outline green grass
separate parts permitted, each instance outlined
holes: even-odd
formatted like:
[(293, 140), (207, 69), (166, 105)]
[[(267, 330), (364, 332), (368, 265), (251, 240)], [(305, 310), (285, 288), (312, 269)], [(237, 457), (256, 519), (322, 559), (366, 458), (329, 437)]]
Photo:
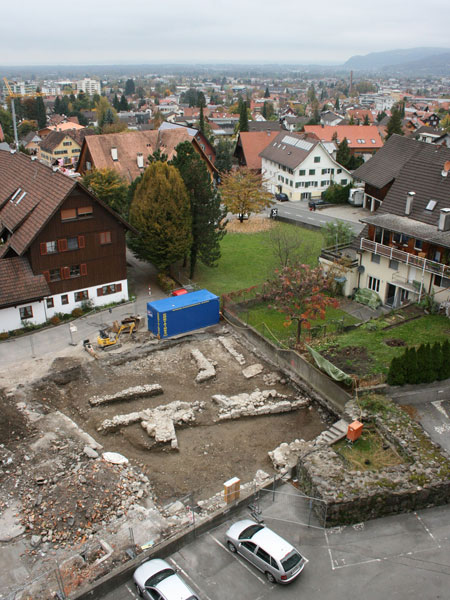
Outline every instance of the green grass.
[[(277, 260), (270, 242), (269, 232), (261, 232), (257, 233), (227, 233), (221, 242), (221, 258), (216, 268), (209, 268), (199, 262), (196, 269), (195, 282), (199, 287), (207, 289), (217, 295), (246, 288), (263, 283), (272, 276), (274, 270), (277, 266)], [(280, 223), (276, 226), (288, 230), (298, 232), (299, 244), (298, 258), (308, 264), (315, 266), (323, 243), (322, 233), (287, 224)], [(304, 250), (302, 255), (302, 246), (307, 246)]]
[[(289, 345), (289, 340), (295, 340), (297, 329), (297, 323), (293, 322), (290, 326), (286, 327), (283, 324), (285, 320), (285, 315), (273, 309), (268, 309), (266, 304), (260, 304), (252, 306), (247, 310), (244, 308), (240, 315), (243, 320), (252, 326), (264, 336), (276, 343), (280, 342), (284, 345)], [(329, 307), (326, 310), (326, 317), (322, 320), (319, 319), (311, 321), (311, 329), (323, 325), (327, 325), (327, 333), (335, 331), (336, 327), (335, 321), (343, 319), (343, 323), (347, 325), (359, 322), (354, 317), (337, 308)], [(311, 332), (303, 328), (302, 339), (310, 336)]]
[[(355, 330), (339, 335), (330, 341), (320, 342), (314, 347), (321, 352), (331, 345), (343, 348), (351, 346), (364, 347), (374, 362), (367, 365), (367, 374), (387, 373), (392, 358), (402, 354), (406, 347), (415, 346), (425, 343), (443, 342), (449, 337), (450, 323), (447, 317), (440, 315), (424, 315), (424, 316), (388, 330), (382, 330), (379, 326), (386, 323), (382, 319), (375, 330), (370, 330), (377, 322), (372, 321)], [(390, 347), (384, 341), (392, 338), (404, 340), (406, 345), (402, 347)]]
[(361, 436), (351, 447), (347, 445), (346, 440), (342, 440), (333, 445), (333, 450), (345, 460), (353, 470), (358, 470), (362, 471), (369, 470), (379, 470), (400, 464), (404, 462), (397, 452), (389, 446), (386, 447), (383, 439), (375, 429), (365, 426)]

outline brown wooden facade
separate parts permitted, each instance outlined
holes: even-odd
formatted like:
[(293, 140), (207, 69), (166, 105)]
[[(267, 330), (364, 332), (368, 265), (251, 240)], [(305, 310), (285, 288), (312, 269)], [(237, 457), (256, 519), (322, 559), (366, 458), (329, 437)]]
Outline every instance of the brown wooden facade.
[(51, 295), (59, 294), (126, 279), (126, 257), (125, 226), (117, 217), (79, 186), (76, 186), (30, 246), (27, 256), (34, 274), (44, 274), (50, 288)]

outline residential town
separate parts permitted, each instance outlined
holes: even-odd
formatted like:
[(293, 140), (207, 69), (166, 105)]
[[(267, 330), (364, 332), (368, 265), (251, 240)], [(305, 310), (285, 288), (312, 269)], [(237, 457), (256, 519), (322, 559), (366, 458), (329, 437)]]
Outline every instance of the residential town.
[(272, 597), (344, 598), (353, 591), (367, 596), (446, 598), (449, 572), (450, 424), (450, 75), (430, 59), (429, 72), (421, 65), (370, 70), (359, 68), (356, 55), (347, 67), (225, 66), (127, 65), (116, 67), (5, 69), (0, 84), (0, 423), (0, 599), (96, 598), (221, 599), (230, 593), (247, 600)]

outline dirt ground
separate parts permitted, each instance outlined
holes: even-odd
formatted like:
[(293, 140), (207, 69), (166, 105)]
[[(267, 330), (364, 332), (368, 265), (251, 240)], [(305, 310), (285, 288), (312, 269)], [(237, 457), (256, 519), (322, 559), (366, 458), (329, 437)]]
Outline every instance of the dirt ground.
[[(214, 394), (234, 395), (255, 390), (275, 389), (293, 400), (299, 392), (284, 379), (274, 385), (267, 385), (263, 378), (274, 369), (266, 364), (262, 374), (248, 380), (242, 375), (242, 367), (218, 341), (215, 335), (192, 342), (180, 342), (169, 348), (133, 356), (123, 364), (115, 364), (116, 358), (90, 362), (83, 367), (81, 378), (64, 385), (45, 383), (34, 389), (34, 399), (67, 414), (102, 445), (105, 451), (119, 452), (141, 467), (150, 480), (157, 500), (163, 504), (192, 492), (196, 500), (207, 498), (221, 490), (223, 482), (236, 475), (244, 482), (252, 480), (258, 469), (273, 472), (267, 453), (281, 443), (299, 438), (312, 439), (326, 427), (317, 408), (310, 407), (290, 413), (266, 416), (242, 418), (238, 420), (218, 422), (218, 407), (211, 401)], [(177, 400), (205, 402), (205, 408), (197, 414), (195, 424), (177, 430), (179, 450), (173, 450), (168, 446), (157, 446), (138, 423), (124, 427), (114, 433), (100, 434), (97, 430), (101, 422), (118, 414), (129, 413), (170, 403)], [(96, 395), (112, 394), (130, 387), (158, 382), (163, 388), (163, 395), (113, 403), (91, 408), (89, 398)], [(212, 381), (199, 384), (194, 382), (198, 371), (190, 351), (195, 348), (199, 349), (209, 360), (216, 362), (216, 377)], [(246, 366), (260, 361), (234, 339), (235, 348), (246, 357)]]
[(372, 358), (368, 355), (367, 348), (355, 346), (349, 346), (344, 348), (340, 348), (336, 346), (330, 346), (326, 352), (322, 352), (322, 356), (331, 362), (341, 370), (348, 374), (355, 374), (363, 377), (367, 372), (367, 366), (373, 362)]

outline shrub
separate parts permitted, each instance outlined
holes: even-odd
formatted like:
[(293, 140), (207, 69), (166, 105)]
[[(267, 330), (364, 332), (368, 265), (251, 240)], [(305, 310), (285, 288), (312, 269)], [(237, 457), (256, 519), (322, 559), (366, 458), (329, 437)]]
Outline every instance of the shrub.
[(445, 340), (442, 346), (442, 361), (440, 370), (439, 375), (439, 379), (442, 380), (450, 378), (450, 344), (449, 340)]
[(83, 300), (81, 304), (81, 309), (83, 313), (86, 313), (91, 311), (92, 310), (94, 305), (93, 304), (92, 300)]
[(0, 340), (5, 340), (9, 338), (9, 332), (4, 332), (0, 333)]
[(157, 279), (158, 283), (158, 284), (165, 293), (169, 293), (178, 287), (179, 287), (177, 283), (170, 277), (164, 273), (158, 273)]
[(61, 322), (61, 320), (56, 314), (50, 318), (49, 321), (52, 325), (59, 325)]
[(405, 376), (404, 361), (403, 357), (394, 357), (391, 362), (387, 378), (387, 383), (390, 385), (404, 385), (406, 381), (405, 380)]
[(434, 381), (438, 379), (441, 368), (442, 360), (442, 347), (439, 342), (435, 342), (431, 347), (430, 356), (430, 364), (432, 377), (431, 381)]
[(74, 308), (71, 313), (72, 317), (77, 318), (82, 316), (83, 314), (83, 310), (80, 308)]

